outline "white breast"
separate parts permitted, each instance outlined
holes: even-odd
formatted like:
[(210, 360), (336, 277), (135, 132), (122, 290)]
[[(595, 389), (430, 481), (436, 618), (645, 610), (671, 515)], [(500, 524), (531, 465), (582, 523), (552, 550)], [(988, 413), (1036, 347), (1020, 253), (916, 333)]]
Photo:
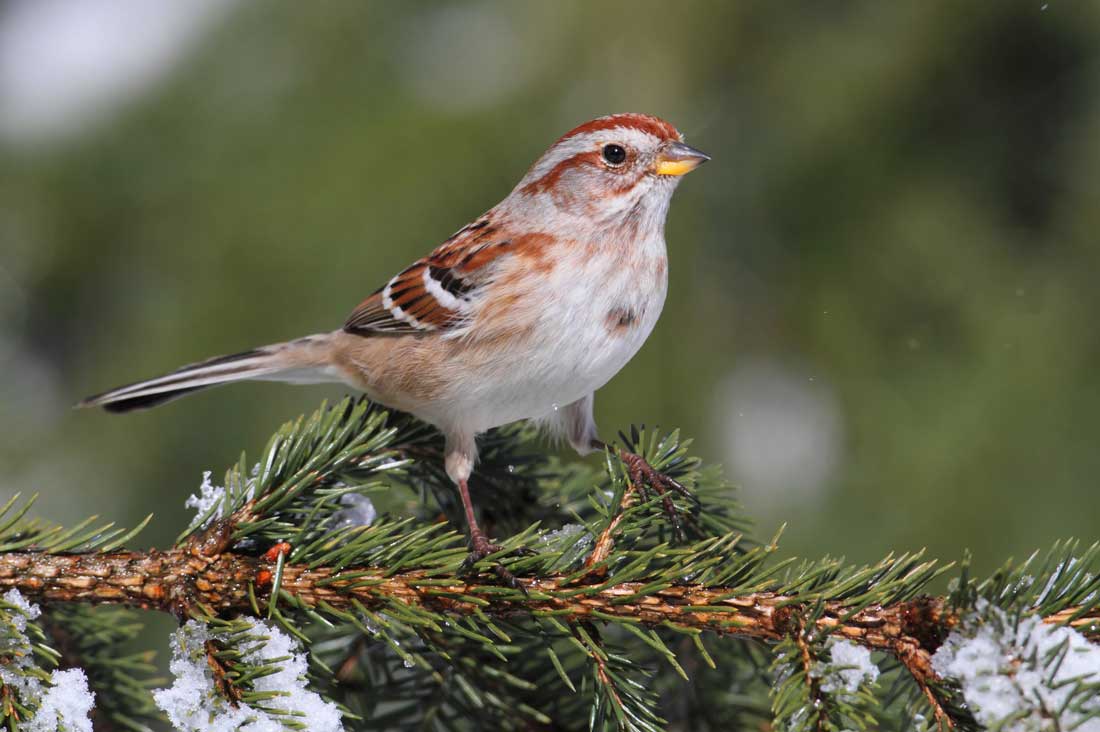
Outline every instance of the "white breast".
[(518, 420), (544, 416), (599, 389), (624, 367), (642, 346), (659, 318), (667, 291), (667, 267), (664, 243), (662, 237), (646, 246), (634, 246), (628, 255), (610, 248), (576, 248), (560, 259), (551, 271), (525, 280), (533, 290), (531, 318), (535, 321), (525, 337), (482, 373), (474, 373), (452, 406), (480, 431)]

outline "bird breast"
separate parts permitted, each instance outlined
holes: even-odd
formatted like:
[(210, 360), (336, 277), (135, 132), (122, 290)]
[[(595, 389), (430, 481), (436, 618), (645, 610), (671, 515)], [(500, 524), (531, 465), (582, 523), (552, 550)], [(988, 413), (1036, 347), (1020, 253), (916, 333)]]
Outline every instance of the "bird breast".
[(516, 420), (545, 417), (601, 388), (637, 353), (658, 320), (667, 291), (667, 268), (663, 239), (623, 251), (608, 247), (565, 246), (557, 251), (533, 249), (504, 261), (481, 300), (474, 303), (474, 318), (465, 333), (457, 337), (354, 338), (349, 357), (350, 380), (382, 403), (410, 412), (443, 428), (475, 434)]
[[(640, 349), (659, 318), (667, 290), (667, 263), (663, 239), (644, 245), (621, 249), (611, 246), (571, 246), (557, 256), (548, 256), (536, 263), (518, 261), (514, 279), (502, 272), (499, 291), (491, 298), (495, 306), (511, 302), (507, 319), (511, 332), (505, 358), (497, 362), (493, 394), (485, 396), (496, 405), (491, 422), (501, 424), (518, 419), (542, 416), (586, 396), (606, 384)], [(479, 333), (502, 333), (503, 325), (489, 322), (504, 315), (489, 308), (480, 314)], [(511, 297), (508, 292), (523, 292), (527, 295)]]

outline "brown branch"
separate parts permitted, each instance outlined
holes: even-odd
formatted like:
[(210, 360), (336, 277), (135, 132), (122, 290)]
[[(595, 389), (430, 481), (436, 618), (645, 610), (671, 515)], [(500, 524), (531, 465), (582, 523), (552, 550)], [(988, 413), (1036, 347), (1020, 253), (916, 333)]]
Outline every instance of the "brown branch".
[(242, 698), (242, 692), (239, 686), (234, 682), (232, 668), (227, 664), (218, 659), (219, 644), (212, 639), (205, 642), (204, 647), (207, 663), (213, 674), (214, 684), (224, 698), (228, 700), (231, 706), (235, 708), (239, 706)]
[[(820, 688), (820, 679), (813, 674), (814, 664), (804, 626), (801, 622), (797, 622), (793, 634), (794, 639), (799, 651), (799, 656), (808, 687), (808, 697), (812, 703), (812, 707), (816, 712), (821, 706), (822, 702)], [(815, 729), (820, 732), (826, 729), (826, 717), (818, 711), (816, 718)]]
[[(653, 626), (668, 622), (684, 627), (770, 641), (780, 640), (792, 632), (792, 597), (763, 592), (730, 596), (729, 590), (691, 585), (673, 586), (639, 597), (644, 582), (629, 582), (596, 587), (565, 584), (560, 576), (517, 579), (529, 596), (500, 596), (498, 585), (455, 579), (452, 584), (440, 585), (438, 576), (415, 570), (390, 574), (382, 570), (356, 570), (354, 579), (344, 579), (334, 570), (287, 563), (283, 569), (281, 588), (311, 608), (325, 603), (337, 609), (350, 609), (354, 599), (370, 609), (380, 608), (393, 599), (439, 612), (463, 616), (479, 611), (497, 617), (551, 613), (566, 623), (625, 617)], [(250, 612), (249, 585), (262, 603), (271, 587), (256, 578), (273, 571), (276, 564), (263, 558), (225, 552), (210, 558), (194, 548), (165, 551), (62, 554), (14, 552), (0, 554), (0, 593), (14, 587), (31, 601), (49, 603), (117, 604), (169, 612), (183, 618), (202, 607), (224, 616)], [(827, 602), (817, 625), (863, 646), (898, 654), (905, 642), (933, 652), (939, 641), (959, 620), (942, 598), (924, 597), (887, 606), (872, 605), (853, 614), (843, 602)], [(1093, 612), (1071, 623), (1094, 638), (1100, 613)], [(1045, 619), (1049, 622), (1065, 621), (1070, 611), (1064, 611)], [(476, 604), (462, 596), (479, 598)]]
[[(600, 534), (594, 543), (593, 549), (585, 559), (584, 566), (590, 569), (607, 559), (613, 549), (615, 536), (619, 525), (623, 519), (627, 510), (638, 500), (638, 489), (633, 482), (627, 482), (617, 513)], [(589, 572), (589, 576), (606, 576), (606, 568)]]
[[(390, 574), (382, 569), (355, 569), (351, 576), (329, 568), (287, 563), (283, 568), (280, 588), (306, 606), (349, 610), (357, 602), (368, 609), (382, 609), (393, 600), (458, 617), (479, 613), (495, 617), (552, 614), (557, 620), (584, 628), (597, 621), (624, 618), (650, 626), (665, 624), (772, 642), (788, 637), (803, 638), (808, 628), (796, 597), (767, 592), (731, 594), (728, 588), (676, 585), (641, 595), (645, 582), (594, 584), (567, 583), (562, 575), (517, 579), (525, 593), (501, 596), (498, 584), (455, 578), (445, 585), (438, 574), (414, 570)], [(181, 618), (211, 612), (225, 616), (251, 613), (253, 598), (263, 604), (268, 598), (279, 551), (258, 557), (227, 552), (207, 555), (222, 532), (215, 530), (181, 548), (166, 551), (54, 554), (35, 552), (0, 553), (0, 594), (14, 587), (33, 603), (115, 604), (172, 613)], [(842, 601), (828, 601), (814, 622), (816, 631), (827, 631), (867, 648), (890, 653), (905, 666), (932, 707), (940, 730), (951, 731), (955, 726), (932, 689), (937, 678), (931, 666), (931, 655), (960, 619), (943, 597), (921, 597), (885, 606), (872, 605), (855, 612)], [(1043, 619), (1049, 623), (1069, 623), (1094, 641), (1100, 640), (1100, 608), (1069, 621), (1076, 609), (1068, 608)], [(596, 674), (606, 673), (600, 663)]]
[(923, 648), (914, 639), (898, 639), (892, 652), (914, 679), (923, 695), (933, 711), (938, 729), (947, 732), (957, 729), (951, 717), (933, 691), (932, 684), (937, 678), (931, 664), (931, 654), (929, 649)]

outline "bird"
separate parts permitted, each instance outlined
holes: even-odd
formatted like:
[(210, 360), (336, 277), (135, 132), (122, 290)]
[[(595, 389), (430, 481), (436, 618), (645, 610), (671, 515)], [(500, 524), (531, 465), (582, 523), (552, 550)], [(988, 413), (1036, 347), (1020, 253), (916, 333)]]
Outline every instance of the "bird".
[(478, 525), (467, 485), (478, 457), (477, 436), (489, 429), (529, 419), (552, 437), (564, 438), (581, 456), (600, 449), (616, 449), (633, 483), (658, 492), (675, 524), (670, 492), (689, 495), (684, 487), (626, 448), (612, 448), (599, 439), (593, 415), (594, 395), (636, 355), (659, 319), (667, 294), (668, 262), (664, 231), (671, 198), (683, 176), (711, 158), (688, 144), (673, 125), (653, 115), (621, 112), (587, 121), (561, 136), (531, 167), (503, 201), (450, 236), (432, 252), (400, 271), (354, 308), (341, 328), (190, 364), (159, 377), (126, 385), (84, 399), (77, 406), (120, 412), (149, 408), (208, 387), (249, 380), (301, 383), (339, 382), (365, 393), (369, 399), (433, 424), (445, 436), (444, 469), (459, 491), (469, 533), (471, 562), (499, 551)]

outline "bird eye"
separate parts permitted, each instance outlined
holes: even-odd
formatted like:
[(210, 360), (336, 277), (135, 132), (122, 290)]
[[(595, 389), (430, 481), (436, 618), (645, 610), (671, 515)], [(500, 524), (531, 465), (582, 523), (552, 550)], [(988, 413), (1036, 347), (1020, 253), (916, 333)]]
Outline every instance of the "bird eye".
[(615, 144), (608, 144), (603, 147), (602, 152), (602, 156), (607, 163), (613, 165), (619, 165), (623, 163), (627, 156), (626, 150), (622, 146)]

